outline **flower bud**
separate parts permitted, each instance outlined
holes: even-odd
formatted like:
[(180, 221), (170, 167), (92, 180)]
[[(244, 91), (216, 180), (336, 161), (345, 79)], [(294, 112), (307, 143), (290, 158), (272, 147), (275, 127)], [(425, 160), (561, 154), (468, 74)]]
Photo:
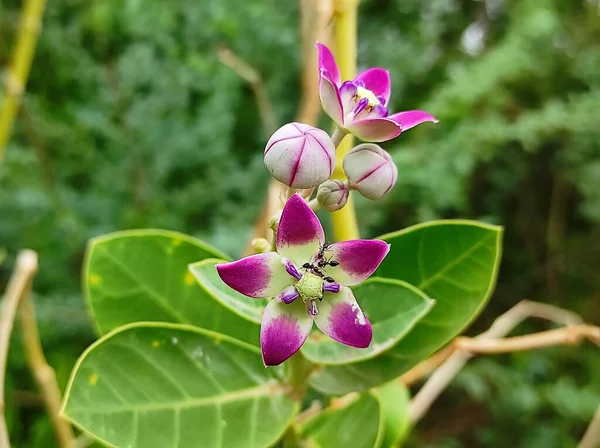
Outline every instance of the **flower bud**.
[(396, 182), (398, 173), (397, 168), (393, 162), (390, 155), (378, 145), (370, 143), (366, 143), (357, 146), (350, 150), (344, 158), (343, 163), (343, 168), (352, 188), (358, 190), (362, 195), (371, 200), (376, 200), (380, 199), (389, 192)]
[(251, 245), (255, 252), (256, 253), (262, 253), (269, 252), (272, 248), (271, 249), (271, 244), (264, 238), (256, 238), (251, 241)]
[(339, 180), (330, 180), (320, 185), (316, 196), (318, 201), (325, 210), (332, 212), (341, 209), (346, 203), (348, 198), (349, 192), (343, 182)]
[(267, 143), (264, 154), (264, 163), (271, 175), (279, 181), (293, 188), (309, 188), (314, 187), (327, 180), (332, 174), (335, 164), (335, 146), (328, 134), (321, 130), (302, 123), (289, 123), (277, 130), (271, 137)]

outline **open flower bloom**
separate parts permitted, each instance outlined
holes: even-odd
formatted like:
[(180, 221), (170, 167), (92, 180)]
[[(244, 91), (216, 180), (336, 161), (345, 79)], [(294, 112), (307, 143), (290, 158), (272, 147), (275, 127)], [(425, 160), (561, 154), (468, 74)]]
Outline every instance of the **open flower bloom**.
[(326, 245), (323, 228), (316, 215), (300, 195), (296, 194), (288, 200), (283, 210), (276, 237), (276, 252), (269, 252), (250, 256), (233, 262), (218, 264), (216, 268), (220, 277), (228, 286), (249, 297), (256, 298), (275, 297), (266, 306), (262, 322), (260, 339), (264, 364), (268, 366), (278, 365), (294, 354), (302, 345), (310, 333), (314, 321), (323, 332), (340, 343), (359, 348), (368, 348), (372, 338), (372, 328), (370, 322), (361, 310), (348, 285), (358, 284), (370, 276), (376, 269), (389, 251), (389, 244), (380, 240), (352, 240)]
[(424, 122), (432, 122), (437, 123), (437, 119), (424, 111), (416, 110), (402, 112), (390, 115), (387, 108), (391, 91), (390, 79), (388, 71), (380, 68), (371, 68), (359, 74), (351, 81), (341, 82), (340, 72), (331, 51), (324, 45), (317, 43), (319, 58), (319, 91), (323, 109), (336, 123), (339, 127), (351, 133), (363, 141), (376, 142), (382, 142), (395, 138), (402, 132)]

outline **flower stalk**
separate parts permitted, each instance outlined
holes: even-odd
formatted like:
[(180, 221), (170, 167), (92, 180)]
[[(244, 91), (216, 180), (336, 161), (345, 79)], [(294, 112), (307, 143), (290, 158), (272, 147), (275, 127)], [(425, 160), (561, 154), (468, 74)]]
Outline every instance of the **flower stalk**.
[[(335, 14), (335, 43), (336, 55), (342, 79), (351, 79), (356, 75), (357, 19), (358, 0), (335, 0), (334, 8)], [(350, 240), (359, 238), (359, 233), (355, 209), (351, 196), (344, 207), (331, 215), (334, 238), (338, 241)], [(336, 155), (336, 167), (332, 178), (345, 181), (346, 178), (342, 168), (343, 158), (353, 145), (353, 138), (351, 134), (345, 138), (341, 130), (337, 128), (332, 137), (337, 146)], [(335, 139), (337, 132), (342, 133), (339, 143)]]

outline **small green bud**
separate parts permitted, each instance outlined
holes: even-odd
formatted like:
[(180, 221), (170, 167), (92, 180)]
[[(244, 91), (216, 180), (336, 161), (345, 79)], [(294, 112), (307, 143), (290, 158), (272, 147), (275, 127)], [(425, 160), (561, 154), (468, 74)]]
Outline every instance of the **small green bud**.
[(331, 212), (341, 209), (347, 203), (349, 192), (343, 182), (339, 180), (330, 180), (325, 182), (319, 186), (317, 194), (317, 200), (324, 209)]

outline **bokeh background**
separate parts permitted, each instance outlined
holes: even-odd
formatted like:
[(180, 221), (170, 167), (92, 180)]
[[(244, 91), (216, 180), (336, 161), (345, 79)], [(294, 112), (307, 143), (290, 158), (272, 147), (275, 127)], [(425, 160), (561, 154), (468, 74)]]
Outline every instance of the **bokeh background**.
[[(252, 232), (269, 181), (261, 156), (267, 138), (251, 87), (216, 56), (224, 45), (248, 62), (262, 77), (278, 124), (294, 119), (299, 101), (302, 58), (298, 6), (296, 0), (50, 0), (28, 85), (0, 173), (0, 249), (8, 255), (0, 268), (0, 289), (4, 288), (19, 249), (29, 247), (40, 252), (40, 270), (35, 283), (35, 299), (45, 350), (63, 388), (76, 358), (94, 339), (79, 283), (82, 258), (88, 238), (119, 229), (156, 227), (191, 233), (236, 256)], [(498, 287), (488, 307), (467, 332), (472, 335), (487, 328), (493, 319), (525, 297), (574, 310), (594, 324), (600, 321), (600, 7), (598, 0), (362, 0), (359, 15), (359, 67), (380, 66), (390, 69), (393, 83), (391, 110), (424, 109), (441, 119), (438, 125), (423, 125), (384, 145), (394, 156), (399, 168), (399, 182), (390, 195), (380, 202), (357, 201), (362, 236), (370, 237), (433, 218), (472, 218), (505, 226), (505, 247)], [(478, 358), (468, 365), (414, 431), (407, 447), (574, 448), (600, 400), (600, 352), (590, 345)], [(16, 447), (54, 447), (53, 433), (20, 350), (16, 331), (9, 360), (7, 408), (11, 437)], [(0, 67), (6, 67), (19, 22), (20, 0), (2, 0), (0, 7)], [(529, 322), (519, 327), (519, 333), (548, 329), (545, 323)]]

